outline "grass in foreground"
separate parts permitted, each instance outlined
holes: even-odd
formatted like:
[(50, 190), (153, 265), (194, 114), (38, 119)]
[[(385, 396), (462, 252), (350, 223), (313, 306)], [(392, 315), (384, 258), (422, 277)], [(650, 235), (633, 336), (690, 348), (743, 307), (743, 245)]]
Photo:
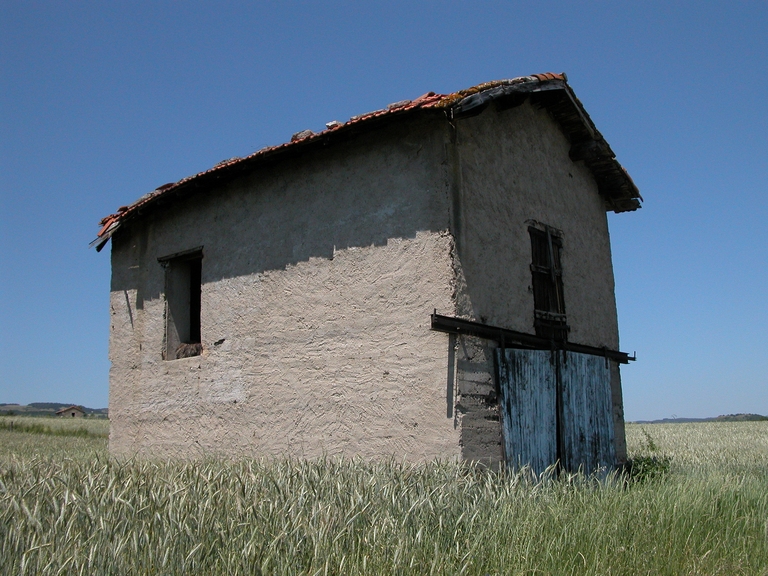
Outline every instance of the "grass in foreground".
[[(520, 476), (479, 472), (462, 465), (446, 463), (419, 465), (349, 461), (261, 461), (182, 463), (116, 462), (94, 452), (72, 453), (72, 458), (0, 456), (0, 572), (18, 574), (94, 573), (115, 574), (462, 574), (766, 574), (768, 563), (768, 469), (763, 447), (768, 431), (765, 423), (744, 434), (736, 427), (739, 450), (715, 423), (668, 431), (646, 425), (656, 450), (650, 450), (647, 435), (630, 427), (630, 448), (636, 452), (674, 453), (672, 470), (662, 478), (644, 483), (594, 482), (582, 477), (533, 485)], [(710, 444), (711, 460), (698, 446)], [(42, 437), (45, 442), (62, 438)]]

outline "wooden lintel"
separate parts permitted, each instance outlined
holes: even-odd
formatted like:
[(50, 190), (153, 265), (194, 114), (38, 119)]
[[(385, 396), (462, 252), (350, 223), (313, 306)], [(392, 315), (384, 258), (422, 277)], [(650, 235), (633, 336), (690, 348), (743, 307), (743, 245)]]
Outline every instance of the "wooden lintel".
[(181, 251), (171, 254), (163, 256), (157, 258), (157, 261), (161, 263), (168, 262), (174, 260), (194, 259), (202, 256), (203, 252), (203, 246), (198, 246), (193, 248)]

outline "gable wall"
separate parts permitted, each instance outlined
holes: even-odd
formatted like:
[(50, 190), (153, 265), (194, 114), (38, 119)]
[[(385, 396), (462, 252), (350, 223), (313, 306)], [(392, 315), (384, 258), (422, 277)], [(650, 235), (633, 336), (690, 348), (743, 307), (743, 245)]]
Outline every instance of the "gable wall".
[[(458, 168), (453, 175), (453, 195), (458, 217), (453, 220), (459, 256), (457, 260), (458, 286), (457, 307), (462, 317), (523, 332), (534, 333), (534, 305), (530, 267), (532, 255), (527, 220), (535, 220), (563, 231), (562, 261), (565, 304), (570, 331), (569, 341), (618, 350), (618, 330), (609, 236), (605, 208), (592, 176), (583, 163), (570, 161), (568, 140), (548, 113), (527, 103), (501, 112), (492, 105), (477, 117), (456, 120), (453, 151)], [(466, 458), (494, 461), (502, 458), (492, 351), (495, 344), (482, 339), (463, 337), (456, 342), (463, 453)], [(614, 423), (617, 430), (617, 453), (623, 454), (623, 413), (618, 368), (614, 370)]]
[[(444, 135), (426, 121), (404, 122), (300, 159), (259, 170), (225, 188), (185, 199), (131, 225), (113, 238), (110, 359), (110, 451), (117, 455), (203, 455), (316, 457), (336, 454), (417, 459), (459, 458), (458, 435), (446, 391), (448, 351), (445, 335), (429, 331), (429, 315), (433, 309), (453, 310), (451, 252)], [(202, 356), (170, 361), (162, 360), (164, 329), (164, 273), (156, 258), (204, 245), (201, 331), (205, 350)]]

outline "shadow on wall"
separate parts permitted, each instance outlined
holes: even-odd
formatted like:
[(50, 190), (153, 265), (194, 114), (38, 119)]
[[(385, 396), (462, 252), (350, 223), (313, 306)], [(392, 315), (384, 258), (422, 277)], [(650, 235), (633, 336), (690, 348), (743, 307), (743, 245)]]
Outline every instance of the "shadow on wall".
[(450, 228), (450, 212), (447, 194), (448, 171), (445, 144), (447, 136), (444, 123), (417, 119), (393, 125), (331, 148), (255, 169), (249, 173), (214, 188), (201, 189), (167, 205), (159, 206), (140, 220), (131, 221), (112, 240), (112, 291), (136, 290), (136, 309), (142, 309), (144, 301), (159, 298), (164, 291), (164, 272), (158, 259), (196, 247), (203, 247), (202, 283), (278, 270), (315, 258), (333, 260), (335, 252), (345, 249), (386, 245), (394, 238), (414, 238), (421, 231), (436, 232)]

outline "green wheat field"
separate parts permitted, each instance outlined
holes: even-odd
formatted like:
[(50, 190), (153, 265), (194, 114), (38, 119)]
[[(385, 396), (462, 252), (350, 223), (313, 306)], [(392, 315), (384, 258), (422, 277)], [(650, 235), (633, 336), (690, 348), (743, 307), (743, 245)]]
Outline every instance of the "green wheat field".
[(318, 461), (265, 460), (182, 462), (114, 461), (107, 456), (107, 420), (1, 417), (0, 422), (0, 574), (309, 574), (548, 574), (559, 575), (582, 574), (768, 574), (768, 422), (627, 425), (629, 450), (636, 463), (631, 476), (613, 476), (604, 481), (577, 476), (532, 480), (527, 474), (494, 473), (447, 461), (424, 464), (327, 459)]

